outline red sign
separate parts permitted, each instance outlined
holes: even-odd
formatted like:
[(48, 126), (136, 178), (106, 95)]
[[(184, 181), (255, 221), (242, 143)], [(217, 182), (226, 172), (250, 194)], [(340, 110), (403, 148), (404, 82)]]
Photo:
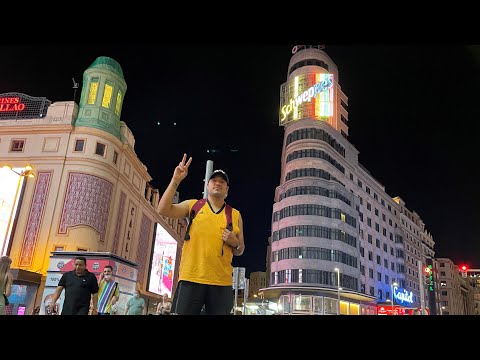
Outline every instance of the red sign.
[(6, 97), (4, 98), (0, 98), (0, 112), (22, 111), (25, 109), (25, 104), (21, 103), (20, 102), (20, 98), (18, 97)]

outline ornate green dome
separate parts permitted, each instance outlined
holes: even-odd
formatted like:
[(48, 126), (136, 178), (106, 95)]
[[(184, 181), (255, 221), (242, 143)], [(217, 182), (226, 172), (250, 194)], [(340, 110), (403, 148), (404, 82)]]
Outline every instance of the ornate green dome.
[(124, 79), (123, 72), (121, 67), (119, 63), (115, 60), (111, 58), (104, 56), (100, 56), (90, 65), (89, 69), (94, 68), (101, 68), (106, 69), (115, 73), (121, 77), (123, 79)]

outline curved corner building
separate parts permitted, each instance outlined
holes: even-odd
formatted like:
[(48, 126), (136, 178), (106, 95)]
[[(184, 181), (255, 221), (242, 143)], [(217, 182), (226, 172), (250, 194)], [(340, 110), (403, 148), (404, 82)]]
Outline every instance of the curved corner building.
[(394, 201), (385, 193), (384, 188), (358, 162), (358, 152), (348, 140), (348, 99), (340, 88), (338, 69), (330, 57), (318, 46), (296, 46), (289, 64), (287, 82), (280, 87), (280, 125), (285, 127), (282, 155), (282, 164), (280, 184), (276, 190), (273, 209), (269, 285), (264, 292), (264, 297), (278, 300), (279, 314), (376, 314), (376, 301), (381, 293), (383, 300), (390, 299), (391, 281), (398, 280), (394, 234)]

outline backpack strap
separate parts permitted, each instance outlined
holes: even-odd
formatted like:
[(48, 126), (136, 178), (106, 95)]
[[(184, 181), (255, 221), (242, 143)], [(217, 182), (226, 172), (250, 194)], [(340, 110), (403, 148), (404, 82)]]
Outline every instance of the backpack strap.
[(229, 231), (233, 231), (232, 213), (232, 208), (230, 205), (226, 204), (225, 211), (226, 216), (227, 228)]
[(201, 199), (196, 201), (194, 205), (192, 207), (189, 216), (189, 222), (186, 231), (185, 235), (184, 240), (190, 240), (189, 230), (193, 220), (200, 210), (205, 204), (207, 201), (207, 199)]

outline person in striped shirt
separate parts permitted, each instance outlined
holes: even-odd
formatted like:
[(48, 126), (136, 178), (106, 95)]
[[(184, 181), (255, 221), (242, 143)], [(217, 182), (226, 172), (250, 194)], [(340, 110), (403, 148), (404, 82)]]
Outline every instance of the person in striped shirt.
[(106, 265), (103, 270), (100, 276), (98, 296), (98, 303), (97, 307), (98, 315), (110, 315), (112, 312), (112, 306), (118, 301), (119, 295), (119, 287), (118, 283), (114, 281), (112, 277), (113, 269), (111, 265)]

